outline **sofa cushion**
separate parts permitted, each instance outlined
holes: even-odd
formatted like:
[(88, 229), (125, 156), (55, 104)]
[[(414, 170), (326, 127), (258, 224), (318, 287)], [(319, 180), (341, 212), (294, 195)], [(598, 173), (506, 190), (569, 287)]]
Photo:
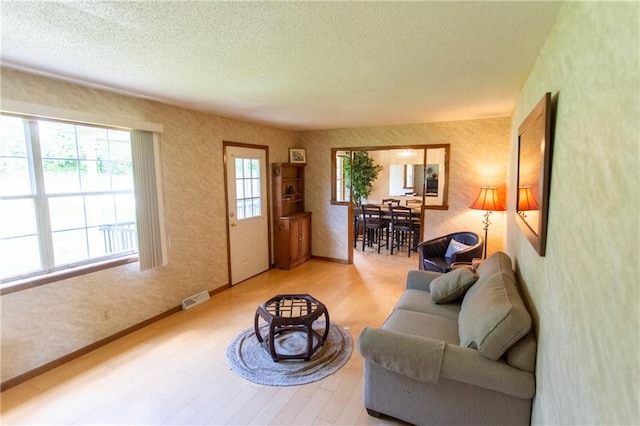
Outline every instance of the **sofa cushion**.
[(442, 274), (434, 271), (422, 270), (410, 270), (407, 275), (406, 287), (407, 289), (420, 290), (427, 292), (431, 291), (430, 290), (430, 282)]
[(394, 310), (381, 327), (382, 329), (400, 332), (428, 338), (445, 342), (457, 345), (459, 344), (458, 329), (457, 321), (445, 318), (435, 315), (404, 310)]
[(456, 300), (463, 296), (470, 287), (477, 281), (478, 277), (470, 268), (463, 267), (449, 272), (433, 280), (430, 284), (430, 292), (431, 300), (436, 303), (448, 303)]
[(500, 252), (496, 252), (480, 263), (476, 271), (476, 272), (479, 277), (492, 275), (498, 272), (507, 270), (512, 271), (512, 265), (510, 257), (506, 253)]
[(507, 350), (504, 356), (506, 362), (513, 367), (533, 373), (535, 371), (536, 357), (536, 341), (532, 331), (529, 331), (526, 335)]
[(510, 259), (506, 254), (499, 252), (484, 261), (478, 271), (479, 279), (467, 292), (463, 300), (458, 322), (460, 345), (478, 349), (480, 353), (492, 360), (497, 360), (515, 343), (531, 329), (531, 318), (518, 292)]
[(431, 314), (457, 321), (461, 307), (461, 300), (455, 303), (440, 304), (436, 304), (431, 300), (430, 293), (431, 292), (413, 289), (406, 289), (394, 307), (395, 310), (407, 310), (411, 311)]

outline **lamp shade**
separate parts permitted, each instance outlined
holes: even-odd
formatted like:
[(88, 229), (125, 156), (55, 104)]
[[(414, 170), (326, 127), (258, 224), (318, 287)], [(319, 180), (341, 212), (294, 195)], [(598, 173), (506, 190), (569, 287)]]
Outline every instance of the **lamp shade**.
[(481, 187), (480, 192), (477, 198), (474, 203), (469, 207), (473, 209), (489, 211), (504, 211), (505, 209), (499, 197), (498, 192), (496, 187)]
[(538, 210), (539, 206), (534, 197), (530, 186), (523, 186), (518, 188), (517, 211), (523, 211)]

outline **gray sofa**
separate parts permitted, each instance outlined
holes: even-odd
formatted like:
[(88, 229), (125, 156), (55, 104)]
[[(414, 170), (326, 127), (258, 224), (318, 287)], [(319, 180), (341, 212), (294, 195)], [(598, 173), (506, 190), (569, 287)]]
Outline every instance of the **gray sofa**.
[(379, 416), (383, 414), (417, 425), (464, 424), (513, 425), (530, 423), (531, 404), (535, 393), (535, 377), (536, 342), (531, 327), (531, 318), (519, 293), (510, 258), (499, 251), (484, 261), (477, 270), (460, 268), (446, 274), (415, 270), (408, 272), (406, 289), (393, 311), (380, 328), (365, 327), (358, 340), (358, 349), (364, 359), (364, 403), (370, 415)]

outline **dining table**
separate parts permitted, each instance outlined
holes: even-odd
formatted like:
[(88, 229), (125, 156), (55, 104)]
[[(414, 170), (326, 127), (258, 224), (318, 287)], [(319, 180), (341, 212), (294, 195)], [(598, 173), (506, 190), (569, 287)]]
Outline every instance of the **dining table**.
[[(391, 219), (392, 208), (394, 206), (386, 204), (380, 204), (378, 205), (381, 209), (384, 219)], [(412, 217), (416, 217), (419, 218), (421, 214), (422, 209), (422, 205), (416, 205), (414, 206), (408, 206), (411, 210)], [(362, 213), (362, 209), (361, 206), (354, 206), (354, 214), (356, 218), (361, 217)], [(400, 206), (403, 207), (405, 206)]]
[[(362, 222), (362, 206), (354, 206), (354, 247), (356, 247), (359, 235), (363, 232), (359, 224)], [(393, 205), (388, 203), (384, 204), (376, 204), (380, 207), (382, 215), (382, 219), (387, 220), (391, 223), (392, 217), (392, 209)], [(406, 207), (410, 207), (411, 211), (411, 217), (420, 220), (421, 216), (422, 209), (422, 205), (412, 205)]]

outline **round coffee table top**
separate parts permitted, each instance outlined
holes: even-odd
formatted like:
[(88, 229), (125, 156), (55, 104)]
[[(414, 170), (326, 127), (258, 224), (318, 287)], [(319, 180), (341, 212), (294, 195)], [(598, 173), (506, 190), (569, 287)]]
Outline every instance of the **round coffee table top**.
[(277, 295), (265, 302), (262, 306), (264, 310), (274, 317), (287, 318), (303, 318), (312, 315), (318, 311), (324, 309), (324, 305), (319, 301), (308, 294), (287, 294), (283, 295)]

